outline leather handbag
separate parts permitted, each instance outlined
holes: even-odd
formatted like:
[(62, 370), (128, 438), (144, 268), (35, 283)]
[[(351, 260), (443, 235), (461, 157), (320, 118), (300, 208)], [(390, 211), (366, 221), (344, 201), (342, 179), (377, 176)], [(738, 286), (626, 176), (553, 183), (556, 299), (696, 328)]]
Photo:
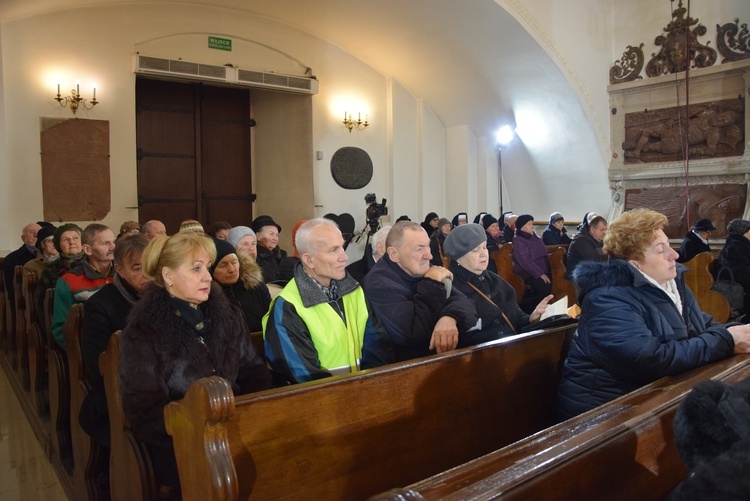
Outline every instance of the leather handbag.
[[(744, 307), (744, 290), (741, 284), (734, 281), (734, 276), (732, 270), (728, 267), (722, 266), (718, 272), (716, 280), (711, 288), (711, 290), (718, 292), (727, 298), (730, 307), (736, 310), (742, 310)], [(729, 280), (722, 279), (722, 273), (726, 270), (729, 274)]]

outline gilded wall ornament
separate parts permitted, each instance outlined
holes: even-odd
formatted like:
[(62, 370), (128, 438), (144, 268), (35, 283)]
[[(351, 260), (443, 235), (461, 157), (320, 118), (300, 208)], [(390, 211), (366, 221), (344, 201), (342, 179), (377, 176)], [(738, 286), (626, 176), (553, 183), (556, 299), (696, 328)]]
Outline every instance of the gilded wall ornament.
[(642, 48), (644, 44), (642, 43), (637, 47), (629, 45), (620, 60), (613, 65), (610, 70), (610, 84), (622, 83), (642, 79), (641, 73), (645, 60)]

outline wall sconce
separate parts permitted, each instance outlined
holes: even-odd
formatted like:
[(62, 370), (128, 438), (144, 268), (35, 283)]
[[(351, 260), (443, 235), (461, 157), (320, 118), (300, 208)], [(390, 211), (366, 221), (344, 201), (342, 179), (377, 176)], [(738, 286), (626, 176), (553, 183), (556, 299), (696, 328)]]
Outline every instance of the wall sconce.
[(92, 109), (98, 102), (96, 99), (96, 87), (93, 88), (93, 97), (91, 101), (88, 101), (80, 96), (79, 87), (79, 83), (76, 81), (76, 88), (71, 90), (71, 95), (69, 96), (62, 97), (60, 91), (60, 84), (57, 85), (57, 95), (54, 99), (63, 107), (69, 106), (74, 115), (77, 111), (79, 105), (81, 105), (88, 110)]
[(351, 133), (353, 129), (362, 130), (369, 126), (367, 114), (364, 121), (361, 120), (361, 113), (358, 113), (358, 120), (354, 121), (351, 114), (349, 114), (347, 119), (347, 114), (345, 111), (343, 123), (350, 133)]

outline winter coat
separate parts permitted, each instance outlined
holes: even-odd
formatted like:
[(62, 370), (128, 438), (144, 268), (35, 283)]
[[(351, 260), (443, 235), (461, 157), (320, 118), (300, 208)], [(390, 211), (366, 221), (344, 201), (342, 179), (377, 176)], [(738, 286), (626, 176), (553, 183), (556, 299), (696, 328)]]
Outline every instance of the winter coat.
[[(745, 313), (750, 312), (750, 281), (750, 241), (742, 235), (735, 235), (729, 234), (718, 259), (720, 267), (716, 268), (717, 273), (722, 265), (731, 269), (733, 273), (735, 281), (743, 286), (745, 294), (745, 302), (744, 307)], [(728, 279), (728, 275), (726, 272), (722, 275), (722, 279)]]
[(534, 233), (530, 234), (519, 230), (516, 234), (513, 244), (513, 259), (515, 263), (514, 272), (525, 280), (531, 278), (538, 279), (545, 273), (548, 277), (551, 275), (547, 249), (541, 239)]
[(263, 271), (257, 263), (249, 259), (241, 261), (241, 278), (234, 284), (222, 288), (232, 305), (238, 306), (241, 311), (249, 332), (258, 332), (262, 330), (261, 320), (268, 310), (271, 303), (271, 297), (267, 287), (263, 281)]
[(683, 275), (687, 268), (678, 264), (675, 282), (682, 302), (682, 312), (678, 311), (674, 303), (661, 288), (657, 287), (626, 261), (617, 259), (607, 264), (592, 262), (581, 263), (574, 274), (574, 279), (580, 290), (579, 301), (582, 310), (577, 331), (572, 342), (565, 362), (557, 399), (558, 415), (563, 420), (585, 412), (665, 376), (673, 376), (732, 355), (734, 350), (734, 342), (725, 325), (717, 322), (708, 314), (701, 312), (692, 292), (685, 284)]
[(606, 262), (608, 257), (603, 250), (603, 243), (596, 240), (590, 233), (587, 225), (577, 232), (570, 244), (568, 250), (566, 265), (567, 267), (567, 273), (566, 278), (572, 279), (573, 273), (578, 264), (584, 261)]
[(684, 263), (689, 261), (702, 252), (710, 252), (710, 246), (706, 243), (696, 234), (691, 230), (686, 236), (679, 249), (679, 257), (677, 261), (681, 263)]
[(454, 287), (447, 299), (444, 283), (427, 278), (410, 276), (385, 254), (376, 264), (363, 280), (363, 287), (374, 316), (373, 324), (378, 333), (387, 332), (387, 336), (381, 336), (379, 340), (383, 352), (393, 352), (392, 359), (380, 361), (379, 365), (426, 356), (435, 353), (429, 346), (433, 330), (439, 319), (445, 315), (456, 319), (460, 338), (478, 322), (474, 305), (465, 295)]
[[(445, 239), (448, 236), (441, 231), (436, 231), (430, 238), (430, 250), (432, 255), (431, 264), (438, 266), (444, 266), (441, 258), (441, 251), (444, 247)], [(445, 255), (444, 250), (443, 253)]]
[(557, 228), (550, 224), (543, 232), (542, 239), (545, 245), (569, 245), (571, 242), (571, 238), (567, 235), (567, 231), (563, 226), (562, 230), (558, 230)]
[[(517, 330), (529, 325), (529, 315), (523, 312), (518, 305), (515, 290), (501, 277), (495, 273), (487, 270), (478, 275), (462, 267), (456, 262), (452, 262), (450, 268), (454, 276), (453, 286), (464, 294), (474, 303), (478, 316), (482, 321), (482, 330), (477, 333), (469, 333), (469, 340), (464, 346), (472, 345), (515, 334)], [(472, 285), (491, 299), (494, 305), (472, 287)], [(512, 325), (512, 329), (503, 316), (503, 312)]]
[(152, 285), (147, 289), (142, 298), (132, 309), (127, 325), (120, 335), (121, 355), (119, 372), (123, 410), (137, 437), (149, 446), (165, 451), (172, 451), (172, 439), (166, 432), (163, 414), (164, 406), (170, 402), (183, 398), (191, 384), (201, 378), (216, 375), (223, 377), (230, 383), (235, 395), (263, 390), (271, 387), (271, 376), (264, 362), (255, 352), (249, 333), (238, 308), (230, 303), (218, 286), (212, 287), (208, 300), (200, 305), (207, 333), (201, 339), (197, 330), (179, 315), (167, 291)]
[(282, 261), (287, 258), (287, 252), (283, 250), (278, 246), (271, 251), (259, 245), (257, 247), (257, 256), (256, 260), (263, 272), (263, 277), (266, 284), (280, 281), (285, 283), (292, 277), (282, 277), (282, 273), (280, 268)]
[(78, 418), (79, 423), (85, 432), (100, 443), (108, 447), (110, 446), (110, 432), (108, 411), (103, 378), (99, 369), (98, 356), (105, 351), (111, 335), (125, 327), (127, 317), (138, 297), (137, 293), (116, 275), (115, 280), (120, 287), (114, 283), (106, 285), (84, 304), (84, 317), (81, 335), (81, 352), (91, 390), (86, 396), (81, 406)]
[(37, 254), (37, 249), (28, 247), (24, 243), (21, 247), (11, 252), (5, 256), (4, 261), (5, 288), (11, 305), (14, 305), (15, 292), (13, 278), (14, 280), (15, 268), (17, 266), (23, 266), (28, 262), (34, 259)]

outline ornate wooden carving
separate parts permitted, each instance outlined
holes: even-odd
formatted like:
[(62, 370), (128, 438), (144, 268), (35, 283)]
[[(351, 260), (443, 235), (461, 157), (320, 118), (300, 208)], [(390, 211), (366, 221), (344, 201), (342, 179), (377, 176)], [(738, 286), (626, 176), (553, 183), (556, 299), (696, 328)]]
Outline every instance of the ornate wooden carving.
[(720, 184), (716, 185), (708, 185), (690, 186), (690, 222), (687, 221), (685, 187), (625, 189), (625, 211), (637, 208), (648, 208), (662, 213), (667, 216), (669, 223), (664, 230), (669, 238), (679, 239), (683, 238), (690, 228), (690, 224), (702, 218), (710, 219), (716, 228), (712, 234), (712, 238), (724, 238), (727, 234), (726, 229), (728, 222), (737, 217), (742, 217), (746, 201), (746, 184)]
[(746, 22), (739, 26), (739, 18), (735, 18), (733, 23), (727, 23), (721, 26), (717, 23), (717, 47), (723, 58), (722, 63), (737, 61), (750, 58), (750, 33)]
[(694, 159), (740, 156), (744, 154), (744, 132), (745, 100), (736, 98), (707, 103), (703, 103), (690, 106), (689, 110), (684, 106), (625, 114), (625, 132), (622, 146), (625, 157), (625, 164), (635, 164), (653, 162), (670, 162), (684, 160), (684, 143), (689, 145), (689, 158)]
[(619, 61), (616, 61), (610, 70), (610, 84), (622, 83), (642, 79), (641, 73), (645, 60), (643, 52), (643, 42), (637, 47), (629, 45)]
[[(655, 40), (655, 44), (662, 47), (658, 54), (654, 54), (646, 67), (646, 74), (650, 77), (686, 71), (690, 63), (692, 68), (702, 68), (711, 66), (716, 62), (717, 54), (715, 50), (709, 47), (698, 42), (698, 37), (705, 35), (707, 31), (705, 26), (698, 24), (699, 19), (694, 19), (689, 16), (685, 18), (687, 11), (680, 0), (678, 8), (674, 10), (672, 17), (673, 19), (664, 29), (666, 35), (659, 35)], [(686, 47), (690, 48), (686, 55)]]

